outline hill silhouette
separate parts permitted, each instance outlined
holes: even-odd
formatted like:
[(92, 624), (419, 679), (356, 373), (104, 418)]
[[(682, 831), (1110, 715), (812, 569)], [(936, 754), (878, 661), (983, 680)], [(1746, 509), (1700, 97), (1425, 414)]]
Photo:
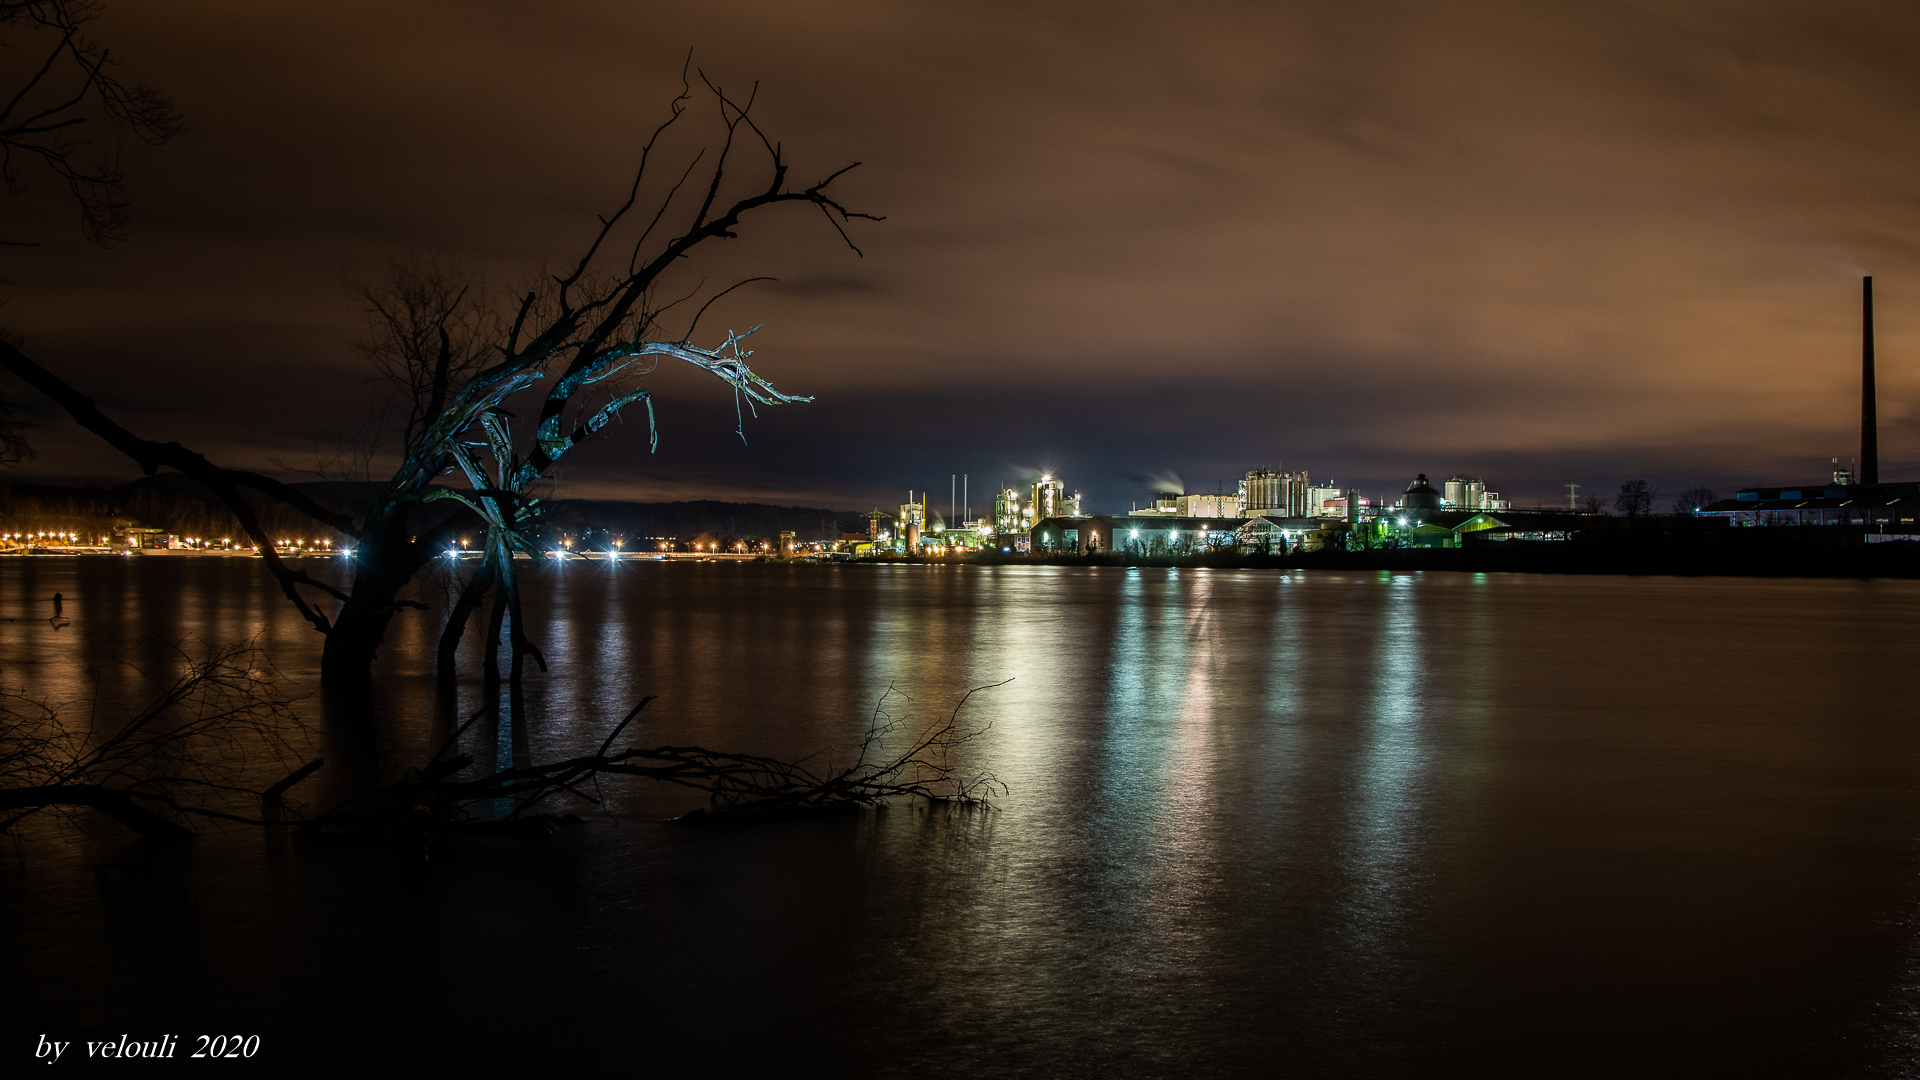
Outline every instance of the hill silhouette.
[[(116, 521), (127, 520), (178, 535), (218, 539), (242, 535), (232, 513), (193, 479), (171, 471), (113, 486), (68, 486), (26, 483), (0, 484), (0, 525), (7, 531), (62, 531), (90, 537), (109, 533)], [(549, 534), (618, 536), (638, 540), (651, 537), (693, 538), (770, 538), (788, 529), (802, 541), (837, 538), (842, 531), (864, 531), (865, 519), (859, 511), (712, 500), (652, 502), (562, 499), (543, 503), (542, 527)], [(382, 487), (378, 482), (323, 481), (293, 484), (330, 508), (359, 517)], [(344, 537), (266, 498), (253, 500), (265, 527), (275, 537), (340, 540)]]

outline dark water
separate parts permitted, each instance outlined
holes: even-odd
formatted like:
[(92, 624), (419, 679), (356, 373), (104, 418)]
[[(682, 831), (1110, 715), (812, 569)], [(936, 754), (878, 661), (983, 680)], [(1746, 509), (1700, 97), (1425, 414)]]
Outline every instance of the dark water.
[[(1909, 681), (1920, 623), (1916, 583), (1000, 568), (573, 565), (540, 580), (533, 610), (554, 669), (533, 688), (535, 758), (589, 749), (641, 693), (658, 694), (633, 742), (705, 745), (792, 756), (854, 744), (883, 692), (910, 722), (942, 716), (969, 687), (1013, 679), (974, 698), (962, 716), (989, 729), (969, 752), (1012, 788), (990, 812), (908, 808), (828, 819), (692, 829), (657, 822), (695, 804), (688, 794), (616, 787), (612, 812), (543, 844), (503, 841), (448, 846), (422, 865), (380, 850), (321, 848), (239, 827), (199, 838), (186, 853), (149, 850), (108, 826), (26, 828), (0, 872), (9, 1062), (29, 1057), (36, 1033), (258, 1032), (280, 1067), (445, 1058), (476, 1072), (605, 1064), (643, 1074), (817, 1069), (876, 1076), (1434, 1075), (1912, 1075), (1920, 1066), (1916, 941), (1920, 894), (1920, 705)], [(319, 644), (252, 562), (156, 558), (0, 560), (0, 658), (5, 685), (43, 698), (129, 700), (141, 688), (128, 664), (163, 666), (169, 640), (259, 638), (294, 684), (311, 685)], [(311, 743), (340, 763), (314, 797), (391, 776), (431, 750), (431, 618), (406, 615), (382, 658), (389, 698), (373, 738), (310, 699)], [(467, 749), (504, 756), (506, 733), (476, 727)], [(32, 621), (62, 591), (71, 627)]]

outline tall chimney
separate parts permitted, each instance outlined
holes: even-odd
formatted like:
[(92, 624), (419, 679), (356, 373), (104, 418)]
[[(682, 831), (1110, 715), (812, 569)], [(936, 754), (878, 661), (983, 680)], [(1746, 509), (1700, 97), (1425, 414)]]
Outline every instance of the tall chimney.
[(1863, 279), (1863, 356), (1860, 473), (1857, 481), (1862, 484), (1878, 484), (1876, 390), (1875, 385), (1872, 278), (1866, 275)]

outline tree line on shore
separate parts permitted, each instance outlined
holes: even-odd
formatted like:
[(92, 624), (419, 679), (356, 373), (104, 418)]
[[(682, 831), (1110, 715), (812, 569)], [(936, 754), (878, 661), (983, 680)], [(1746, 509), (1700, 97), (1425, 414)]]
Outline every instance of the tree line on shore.
[[(233, 513), (180, 474), (166, 474), (109, 487), (94, 485), (72, 487), (48, 484), (20, 483), (0, 484), (0, 524), (6, 532), (72, 532), (87, 540), (108, 535), (126, 525), (160, 529), (175, 536), (244, 542), (245, 535)], [(339, 534), (277, 503), (263, 503), (258, 509), (263, 527), (275, 536), (339, 540)]]
[[(20, 483), (0, 484), (0, 532), (72, 532), (84, 538), (106, 536), (127, 522), (182, 537), (244, 542), (245, 534), (232, 511), (195, 482), (179, 474), (168, 473), (111, 486)], [(553, 500), (543, 523), (550, 532), (596, 543), (611, 537), (626, 541), (626, 550), (641, 550), (634, 543), (650, 537), (770, 538), (792, 530), (801, 541), (837, 538), (840, 532), (860, 530), (865, 521), (856, 513), (820, 508), (706, 500), (639, 502), (604, 500)], [(346, 536), (272, 500), (260, 500), (256, 508), (263, 528), (273, 536), (345, 542)], [(321, 482), (304, 486), (317, 501), (343, 514), (356, 514), (371, 497), (370, 485)]]

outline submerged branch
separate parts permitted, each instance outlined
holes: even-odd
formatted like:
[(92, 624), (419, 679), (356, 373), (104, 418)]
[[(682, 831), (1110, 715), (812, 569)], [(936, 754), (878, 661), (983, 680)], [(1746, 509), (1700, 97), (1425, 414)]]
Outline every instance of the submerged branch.
[[(705, 792), (708, 806), (692, 815), (797, 812), (875, 805), (902, 798), (981, 806), (1008, 788), (990, 773), (962, 771), (956, 753), (988, 729), (961, 727), (960, 713), (979, 687), (962, 697), (948, 717), (913, 734), (885, 709), (898, 690), (884, 693), (850, 763), (841, 766), (812, 764), (821, 754), (797, 761), (695, 746), (613, 747), (653, 697), (643, 698), (588, 755), (461, 778), (474, 759), (450, 750), (488, 709), (472, 715), (427, 763), (378, 791), (314, 818), (281, 812), (280, 797), (324, 766), (319, 758), (300, 764), (286, 735), (302, 727), (254, 647), (224, 645), (197, 659), (182, 653), (183, 671), (125, 723), (78, 728), (62, 723), (55, 707), (0, 694), (0, 833), (39, 810), (93, 809), (150, 838), (183, 837), (194, 818), (260, 825), (296, 825), (308, 836), (544, 829), (574, 818), (554, 811), (575, 802), (604, 807), (601, 780), (631, 775)], [(263, 788), (249, 780), (270, 763), (283, 778)]]
[[(570, 819), (542, 808), (574, 801), (601, 807), (605, 798), (587, 789), (606, 776), (635, 776), (704, 791), (709, 808), (696, 814), (819, 810), (880, 804), (901, 797), (981, 806), (1008, 788), (990, 773), (962, 773), (953, 764), (954, 753), (987, 729), (960, 727), (960, 709), (984, 686), (968, 692), (945, 720), (914, 735), (905, 747), (888, 754), (883, 746), (902, 730), (903, 721), (889, 717), (879, 708), (850, 765), (817, 769), (803, 762), (684, 745), (610, 751), (612, 743), (652, 698), (645, 698), (616, 726), (596, 752), (566, 760), (503, 770), (476, 779), (454, 779), (473, 762), (467, 755), (436, 759), (353, 807), (344, 807), (303, 824), (304, 833), (352, 834), (399, 829), (445, 831), (545, 828)], [(512, 808), (502, 816), (488, 813), (503, 802)], [(898, 692), (889, 687), (879, 705)]]
[(245, 784), (246, 777), (264, 758), (282, 768), (295, 757), (287, 736), (302, 727), (259, 649), (248, 644), (211, 647), (198, 658), (180, 648), (181, 673), (162, 684), (152, 701), (117, 726), (97, 715), (83, 729), (64, 722), (57, 708), (13, 694), (0, 695), (0, 833), (39, 811), (91, 807), (149, 838), (187, 836), (182, 818), (197, 817), (253, 823), (261, 819), (240, 811), (257, 809), (261, 797), (275, 799), (321, 766), (313, 761), (263, 792)]

